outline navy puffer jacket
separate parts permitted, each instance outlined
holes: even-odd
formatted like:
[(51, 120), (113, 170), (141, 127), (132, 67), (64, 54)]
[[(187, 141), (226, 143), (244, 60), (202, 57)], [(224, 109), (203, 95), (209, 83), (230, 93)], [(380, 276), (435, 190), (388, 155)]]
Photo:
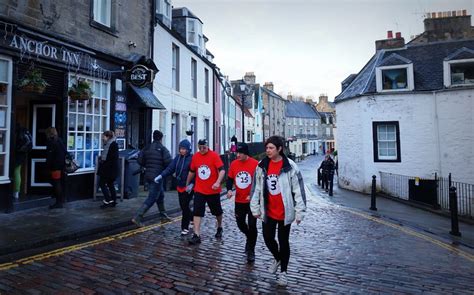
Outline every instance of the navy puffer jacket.
[(145, 168), (145, 180), (148, 182), (154, 181), (154, 178), (160, 174), (169, 164), (171, 161), (171, 156), (167, 148), (159, 141), (154, 141), (147, 146), (141, 151), (138, 159), (138, 163)]

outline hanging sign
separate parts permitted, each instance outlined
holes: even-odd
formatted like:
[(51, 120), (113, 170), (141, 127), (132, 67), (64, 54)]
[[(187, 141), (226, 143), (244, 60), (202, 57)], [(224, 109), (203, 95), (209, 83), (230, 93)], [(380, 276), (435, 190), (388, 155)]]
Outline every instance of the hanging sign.
[(154, 78), (154, 74), (153, 70), (150, 69), (143, 65), (136, 65), (126, 72), (126, 80), (133, 85), (139, 87), (143, 87), (152, 82)]

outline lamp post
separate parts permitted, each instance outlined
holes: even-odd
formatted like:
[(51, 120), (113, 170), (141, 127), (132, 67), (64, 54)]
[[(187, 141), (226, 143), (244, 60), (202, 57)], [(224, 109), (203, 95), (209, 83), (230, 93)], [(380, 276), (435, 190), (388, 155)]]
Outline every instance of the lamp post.
[(244, 121), (245, 113), (244, 115), (245, 103), (245, 95), (246, 85), (244, 81), (242, 81), (241, 85), (240, 83), (240, 88), (242, 95), (241, 93), (242, 103), (242, 117), (241, 121), (242, 127), (242, 142), (245, 142), (245, 128)]

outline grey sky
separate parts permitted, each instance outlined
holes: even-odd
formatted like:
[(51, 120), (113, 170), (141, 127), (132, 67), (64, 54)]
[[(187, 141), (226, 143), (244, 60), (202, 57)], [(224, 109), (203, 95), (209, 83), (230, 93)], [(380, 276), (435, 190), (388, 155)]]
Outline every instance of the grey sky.
[(206, 46), (215, 56), (215, 61), (222, 71), (232, 79), (239, 79), (248, 71), (255, 72), (258, 82), (274, 81), (276, 92), (286, 94), (290, 92), (297, 95), (312, 96), (316, 97), (321, 93), (327, 93), (331, 101), (340, 91), (340, 82), (352, 73), (357, 73), (375, 52), (375, 40), (384, 39), (387, 31), (400, 32), (407, 42), (412, 36), (423, 32), (423, 20), (426, 12), (432, 12), (467, 9), (469, 15), (474, 11), (474, 0), (374, 0), (370, 1), (326, 0), (240, 0), (173, 0), (174, 7), (187, 7), (204, 22), (203, 32), (210, 39)]

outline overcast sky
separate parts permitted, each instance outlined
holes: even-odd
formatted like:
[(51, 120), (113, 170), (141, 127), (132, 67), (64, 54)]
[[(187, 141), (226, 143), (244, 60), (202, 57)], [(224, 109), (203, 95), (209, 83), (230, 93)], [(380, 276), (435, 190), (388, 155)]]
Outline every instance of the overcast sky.
[(427, 12), (431, 12), (466, 9), (470, 15), (474, 9), (474, 0), (367, 0), (363, 1), (351, 0), (173, 0), (173, 7), (187, 7), (204, 22), (203, 32), (209, 39), (207, 47), (215, 56), (214, 61), (224, 74), (229, 76), (232, 80), (242, 78), (245, 72), (255, 72), (258, 83), (273, 81), (276, 93), (318, 97), (322, 93), (327, 93), (330, 101), (340, 93), (340, 82), (350, 74), (359, 72), (375, 52), (375, 40), (386, 38), (387, 31), (400, 32), (407, 42), (412, 35), (423, 33), (423, 19)]

